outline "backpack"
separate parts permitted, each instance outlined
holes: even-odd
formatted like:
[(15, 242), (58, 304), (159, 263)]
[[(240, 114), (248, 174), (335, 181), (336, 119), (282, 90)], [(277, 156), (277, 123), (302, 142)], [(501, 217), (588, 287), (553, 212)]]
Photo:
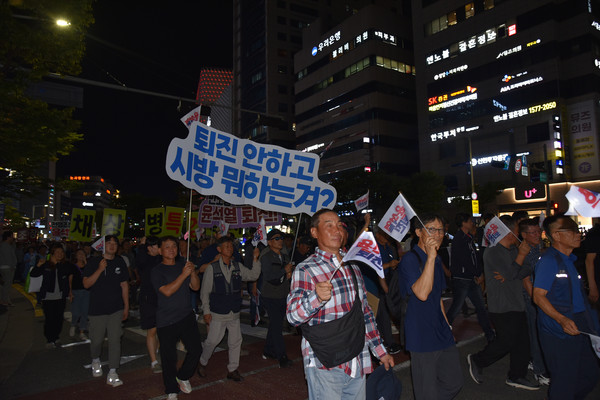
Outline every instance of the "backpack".
[[(388, 308), (392, 317), (399, 320), (402, 318), (409, 296), (403, 296), (400, 289), (399, 274), (399, 266), (389, 272), (388, 292), (386, 295), (388, 302)], [(424, 264), (422, 258), (414, 248), (409, 251), (415, 254), (419, 261), (420, 270), (422, 273)]]

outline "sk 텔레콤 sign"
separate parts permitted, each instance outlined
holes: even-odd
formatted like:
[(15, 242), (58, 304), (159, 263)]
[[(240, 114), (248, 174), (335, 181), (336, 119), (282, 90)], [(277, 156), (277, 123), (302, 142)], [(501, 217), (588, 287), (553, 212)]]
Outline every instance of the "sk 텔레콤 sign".
[(192, 122), (187, 139), (174, 138), (170, 143), (166, 159), (166, 171), (169, 177), (202, 194), (215, 195), (232, 204), (249, 204), (258, 208), (290, 214), (303, 212), (311, 215), (322, 208), (333, 208), (336, 200), (336, 189), (318, 179), (319, 158), (316, 154), (289, 150), (278, 146), (262, 144), (236, 137), (230, 134), (213, 129), (201, 123)]

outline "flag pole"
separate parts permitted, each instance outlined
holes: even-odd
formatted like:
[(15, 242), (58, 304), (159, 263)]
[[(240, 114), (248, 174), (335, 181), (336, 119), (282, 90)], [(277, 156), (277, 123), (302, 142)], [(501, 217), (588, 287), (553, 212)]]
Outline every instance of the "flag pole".
[(190, 189), (189, 211), (188, 218), (188, 227), (187, 231), (188, 233), (187, 244), (187, 248), (186, 261), (189, 261), (190, 249), (191, 227), (192, 207), (192, 195), (193, 191), (194, 190)]
[(299, 218), (294, 239), (293, 246), (290, 257), (290, 262), (292, 262), (296, 246), (297, 239), (298, 237), (299, 228), (301, 223), (302, 215), (304, 213), (299, 213)]

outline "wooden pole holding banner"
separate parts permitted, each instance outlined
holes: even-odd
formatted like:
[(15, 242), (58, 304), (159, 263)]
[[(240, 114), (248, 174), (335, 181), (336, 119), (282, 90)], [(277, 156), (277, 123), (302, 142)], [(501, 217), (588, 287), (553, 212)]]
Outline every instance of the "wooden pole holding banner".
[(190, 230), (191, 230), (191, 226), (192, 208), (192, 195), (193, 191), (191, 188), (190, 190), (189, 211), (187, 220), (188, 224), (187, 230), (188, 234), (187, 243), (187, 248), (186, 261), (189, 261), (190, 249), (190, 239), (192, 234)]
[(296, 247), (296, 246), (298, 235), (299, 230), (303, 213), (300, 213), (295, 235), (292, 251), (290, 257), (290, 262), (293, 262), (293, 258)]

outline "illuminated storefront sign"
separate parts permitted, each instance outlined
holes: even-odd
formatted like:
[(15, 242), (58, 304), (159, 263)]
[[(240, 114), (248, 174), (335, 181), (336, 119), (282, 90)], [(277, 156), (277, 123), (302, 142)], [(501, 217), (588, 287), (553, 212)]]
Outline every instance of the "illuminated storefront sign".
[(529, 107), (511, 111), (506, 113), (495, 115), (493, 118), (494, 122), (500, 122), (518, 118), (528, 115), (537, 113), (537, 112), (550, 110), (557, 107), (557, 103), (555, 101), (546, 103), (532, 106)]
[(334, 43), (338, 42), (341, 38), (341, 33), (342, 32), (338, 31), (337, 32), (333, 34), (329, 37), (324, 39), (324, 40), (317, 45), (312, 48), (311, 55), (315, 56), (321, 51), (327, 47), (334, 45)]
[(317, 144), (309, 146), (302, 150), (302, 152), (311, 152), (318, 149), (322, 147), (324, 147), (324, 143), (321, 143)]
[(468, 65), (466, 64), (461, 66), (460, 66), (446, 71), (435, 75), (434, 78), (436, 80), (442, 79), (450, 75), (460, 72), (462, 72), (468, 69)]
[[(498, 154), (498, 155), (476, 158), (472, 158), (471, 163), (473, 166), (489, 164), (493, 161), (505, 161), (505, 160), (508, 156), (508, 154)], [(516, 158), (517, 157), (525, 156), (530, 154), (529, 152), (526, 152), (522, 153), (516, 154)]]
[(497, 37), (497, 27), (493, 27), (481, 33), (454, 44), (447, 48), (440, 50), (433, 54), (426, 57), (426, 63), (430, 65), (442, 60), (450, 57), (451, 53), (450, 49), (458, 45), (458, 52), (455, 51), (451, 54), (459, 53), (463, 53), (469, 50), (487, 45), (495, 42)]
[[(428, 99), (429, 109), (430, 113), (436, 111), (457, 105), (465, 102), (472, 101), (476, 100), (478, 96), (476, 92), (478, 88), (467, 86), (467, 88), (448, 94), (437, 96), (432, 97)], [(468, 95), (453, 99), (451, 98), (462, 95), (469, 93)]]
[(493, 105), (498, 108), (499, 108), (503, 111), (506, 111), (507, 109), (507, 107), (498, 102), (499, 101), (493, 100)]
[(375, 36), (378, 37), (384, 41), (389, 43), (396, 44), (396, 39), (395, 35), (393, 35), (380, 31), (375, 30), (374, 33)]
[(521, 44), (510, 49), (500, 52), (496, 58), (497, 59), (516, 53), (522, 50), (522, 48)]
[(537, 77), (528, 79), (524, 81), (515, 83), (512, 84), (501, 88), (500, 91), (502, 93), (515, 89), (521, 88), (533, 84), (543, 81), (543, 77), (539, 76)]
[(431, 141), (434, 142), (446, 139), (453, 137), (456, 137), (458, 133), (474, 131), (479, 129), (479, 126), (468, 127), (463, 126), (443, 131), (443, 132), (434, 133), (430, 135)]

